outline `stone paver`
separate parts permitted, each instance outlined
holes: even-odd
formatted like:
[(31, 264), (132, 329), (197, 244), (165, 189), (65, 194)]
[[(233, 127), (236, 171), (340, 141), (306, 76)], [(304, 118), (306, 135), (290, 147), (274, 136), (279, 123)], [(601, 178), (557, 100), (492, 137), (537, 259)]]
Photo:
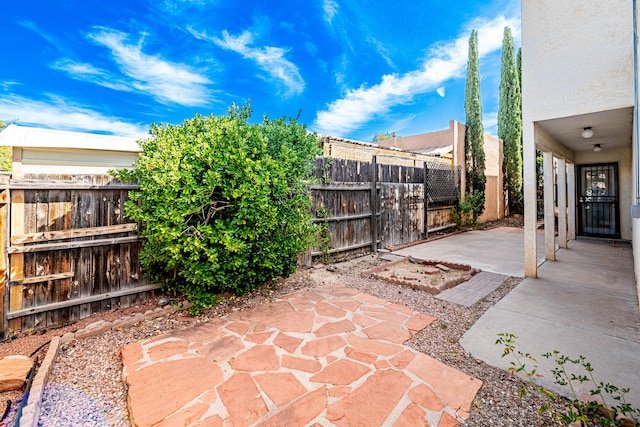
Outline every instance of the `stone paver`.
[(344, 286), (324, 286), (291, 295), (249, 311), (235, 313), (207, 323), (125, 346), (122, 350), (123, 377), (129, 388), (129, 409), (133, 426), (300, 426), (307, 425), (330, 426), (452, 426), (469, 416), (472, 401), (482, 382), (402, 344), (414, 334), (436, 319)]
[(469, 307), (488, 295), (503, 284), (509, 277), (505, 275), (501, 274), (483, 271), (475, 275), (468, 281), (446, 290), (435, 296), (438, 299)]

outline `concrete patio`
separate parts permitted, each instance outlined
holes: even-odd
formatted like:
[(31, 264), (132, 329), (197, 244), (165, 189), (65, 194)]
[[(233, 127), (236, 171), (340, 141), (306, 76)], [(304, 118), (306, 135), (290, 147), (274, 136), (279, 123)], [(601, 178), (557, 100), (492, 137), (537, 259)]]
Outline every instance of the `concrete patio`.
[[(589, 239), (570, 240), (568, 249), (559, 249), (556, 253), (557, 261), (546, 261), (538, 268), (538, 279), (525, 279), (503, 299), (485, 313), (461, 340), (463, 347), (475, 357), (497, 367), (509, 369), (511, 359), (501, 357), (503, 348), (495, 344), (498, 333), (512, 333), (518, 336), (517, 349), (535, 356), (539, 362), (540, 384), (554, 391), (561, 391), (553, 383), (553, 376), (549, 370), (556, 366), (540, 355), (556, 350), (567, 356), (576, 357), (582, 354), (593, 365), (595, 380), (632, 389), (626, 397), (634, 407), (640, 407), (640, 318), (634, 277), (631, 245), (625, 242)], [(523, 252), (523, 230), (515, 228), (498, 228), (491, 230), (469, 232), (397, 251), (402, 255), (425, 259), (433, 259), (460, 262), (492, 272), (522, 277), (524, 269)], [(542, 260), (542, 239), (539, 235), (538, 258)], [(586, 384), (578, 389), (581, 394), (589, 391)]]

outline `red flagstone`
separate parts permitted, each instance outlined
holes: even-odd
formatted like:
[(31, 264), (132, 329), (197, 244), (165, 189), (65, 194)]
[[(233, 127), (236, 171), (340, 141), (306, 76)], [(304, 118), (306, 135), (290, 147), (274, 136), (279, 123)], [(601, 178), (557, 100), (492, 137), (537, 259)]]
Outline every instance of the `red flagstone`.
[(226, 332), (219, 328), (223, 326), (228, 322), (219, 319), (215, 319), (205, 323), (201, 323), (191, 327), (175, 331), (171, 333), (171, 336), (175, 338), (179, 338), (187, 340), (192, 343), (196, 342), (205, 343), (213, 341), (226, 335)]
[(353, 322), (358, 325), (362, 327), (366, 327), (378, 323), (378, 321), (367, 316), (362, 315), (357, 313), (354, 313), (352, 317)]
[(350, 300), (336, 299), (331, 302), (336, 305), (346, 310), (348, 310), (354, 312), (363, 304), (361, 302), (349, 299)]
[(196, 350), (196, 354), (209, 359), (215, 362), (224, 362), (230, 359), (234, 355), (245, 348), (245, 347), (240, 338), (233, 335), (227, 335), (201, 347)]
[(415, 354), (409, 350), (406, 350), (401, 353), (393, 357), (390, 361), (392, 365), (399, 369), (405, 369), (408, 364), (415, 358)]
[(337, 385), (348, 385), (357, 380), (371, 371), (371, 369), (364, 365), (345, 359), (339, 359), (328, 366), (323, 370), (310, 378), (310, 381), (315, 382)]
[(326, 386), (324, 386), (302, 397), (268, 419), (258, 425), (262, 427), (267, 427), (302, 426), (306, 425), (315, 418), (326, 408), (327, 402), (327, 393)]
[(143, 357), (142, 345), (140, 342), (136, 342), (124, 346), (121, 350), (121, 358), (123, 366), (126, 367), (134, 363), (141, 361)]
[(411, 338), (411, 333), (402, 326), (391, 322), (384, 322), (374, 325), (363, 330), (364, 333), (370, 338), (384, 340), (399, 344), (403, 343)]
[(391, 313), (387, 311), (377, 311), (361, 310), (364, 315), (370, 316), (376, 319), (382, 320), (384, 321), (393, 322), (401, 325), (408, 317), (403, 314)]
[(325, 302), (319, 302), (315, 304), (315, 310), (318, 315), (327, 317), (336, 318), (340, 318), (346, 316), (346, 311), (332, 304), (329, 304)]
[(443, 414), (438, 425), (438, 427), (453, 427), (458, 426), (460, 425), (458, 421), (457, 420), (447, 413), (443, 413)]
[(361, 293), (356, 296), (356, 298), (360, 301), (366, 303), (373, 304), (382, 305), (384, 306), (388, 302), (381, 298), (373, 296), (368, 294)]
[(482, 381), (469, 376), (432, 358), (421, 353), (418, 353), (413, 361), (408, 365), (408, 369), (416, 375), (431, 385), (431, 387), (438, 390), (438, 394), (445, 404), (455, 411), (462, 409), (468, 412), (474, 397), (482, 385)]
[(412, 333), (416, 333), (427, 327), (429, 325), (437, 318), (430, 316), (425, 315), (420, 313), (413, 316), (406, 322), (406, 326), (408, 330)]
[(339, 426), (381, 426), (401, 399), (412, 380), (401, 372), (390, 370), (376, 372), (370, 377), (363, 384), (348, 395), (327, 407), (327, 419)]
[(360, 361), (369, 364), (375, 363), (377, 356), (370, 353), (361, 352), (356, 350), (352, 347), (345, 347), (345, 353), (348, 358)]
[(410, 390), (409, 391), (409, 398), (415, 403), (429, 410), (438, 412), (442, 410), (445, 406), (444, 402), (433, 392), (433, 390), (424, 384), (420, 384)]
[(299, 338), (292, 337), (282, 333), (279, 333), (277, 337), (273, 340), (274, 344), (290, 353), (294, 353), (297, 348), (303, 340)]
[(274, 331), (270, 331), (266, 332), (263, 332), (250, 334), (245, 337), (245, 341), (252, 342), (252, 343), (261, 344), (263, 343), (271, 337), (274, 333)]
[(304, 359), (297, 357), (287, 355), (283, 355), (282, 360), (282, 366), (286, 368), (310, 373), (314, 373), (320, 371), (322, 367), (321, 363), (314, 359)]
[(163, 359), (168, 358), (175, 355), (185, 353), (188, 349), (188, 342), (181, 340), (179, 341), (169, 341), (158, 344), (153, 345), (148, 348), (148, 353), (152, 361), (155, 361)]
[(406, 314), (410, 316), (414, 315), (414, 311), (413, 310), (405, 306), (399, 304), (393, 303), (389, 303), (384, 306), (388, 309), (397, 312)]
[(230, 361), (230, 365), (234, 370), (243, 371), (266, 371), (275, 370), (280, 367), (279, 359), (273, 347), (266, 345), (258, 345), (242, 353), (232, 360)]
[(337, 322), (330, 323), (326, 323), (316, 330), (314, 334), (319, 337), (323, 337), (331, 335), (335, 335), (347, 332), (350, 332), (356, 329), (356, 326), (350, 321), (345, 319)]
[(239, 321), (235, 322), (230, 322), (224, 327), (228, 330), (236, 333), (240, 335), (245, 335), (249, 330), (251, 326), (251, 323), (247, 322), (242, 322)]
[(255, 380), (266, 395), (276, 406), (281, 407), (306, 393), (307, 389), (299, 382), (293, 374), (289, 373), (267, 373), (254, 376)]
[(455, 417), (468, 418), (471, 403), (481, 383), (402, 344), (410, 335), (427, 326), (434, 318), (342, 286), (326, 286), (292, 295), (247, 311), (240, 311), (213, 321), (122, 347), (123, 376), (129, 388), (130, 418), (135, 425), (210, 427), (255, 425), (276, 426), (318, 425), (330, 424), (340, 426), (363, 425), (426, 425), (426, 420), (439, 420), (443, 427), (457, 424)]
[(334, 351), (344, 346), (346, 342), (342, 337), (338, 336), (332, 336), (328, 337), (322, 338), (310, 341), (302, 347), (302, 354), (310, 356), (321, 357), (325, 356)]
[(235, 374), (225, 382), (218, 387), (218, 392), (222, 401), (227, 409), (230, 422), (235, 426), (246, 426), (252, 424), (263, 416), (268, 413), (267, 407), (259, 391), (250, 376), (246, 373), (241, 372)]
[(409, 426), (416, 427), (422, 426), (429, 427), (429, 424), (426, 418), (426, 413), (423, 409), (418, 406), (410, 403), (393, 425), (395, 427), (405, 427)]
[(188, 407), (180, 411), (173, 414), (154, 426), (155, 427), (164, 427), (187, 426), (197, 421), (205, 414), (209, 407), (207, 405), (196, 403), (196, 404)]
[[(128, 389), (129, 412), (133, 426), (151, 426), (161, 421), (175, 412), (214, 385), (222, 381), (222, 371), (219, 366), (204, 358), (190, 358), (166, 362), (157, 362), (147, 367), (131, 373), (126, 376), (126, 382)], [(198, 372), (195, 382), (193, 377), (185, 374), (189, 372)], [(135, 405), (130, 404), (135, 401)]]
[(383, 356), (389, 356), (397, 354), (405, 349), (403, 346), (400, 346), (381, 341), (363, 338), (355, 335), (349, 335), (347, 338), (348, 342), (357, 350)]

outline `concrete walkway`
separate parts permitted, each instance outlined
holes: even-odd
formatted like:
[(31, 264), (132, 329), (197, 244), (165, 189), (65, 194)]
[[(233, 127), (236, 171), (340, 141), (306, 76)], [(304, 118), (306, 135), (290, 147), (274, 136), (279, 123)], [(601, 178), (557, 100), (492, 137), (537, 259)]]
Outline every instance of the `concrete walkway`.
[[(517, 277), (524, 277), (524, 239), (523, 229), (508, 227), (499, 227), (494, 229), (469, 231), (396, 251), (392, 253), (404, 256), (412, 256), (419, 259), (432, 260), (438, 260), (466, 264), (485, 271)], [(544, 234), (539, 232), (538, 237), (537, 253), (538, 265), (544, 261)]]
[[(539, 361), (540, 384), (554, 391), (568, 393), (554, 384), (550, 369), (557, 367), (541, 355), (556, 350), (567, 356), (574, 357), (582, 355), (592, 364), (596, 380), (631, 389), (626, 399), (636, 407), (640, 407), (640, 316), (633, 269), (632, 251), (629, 243), (580, 239), (569, 242), (569, 248), (556, 251), (557, 261), (546, 261), (538, 268), (538, 279), (525, 279), (505, 297), (486, 312), (461, 340), (462, 346), (475, 357), (497, 367), (508, 369), (512, 359), (501, 357), (503, 348), (495, 344), (498, 333), (512, 333), (518, 336), (516, 349), (534, 356)], [(423, 258), (452, 260), (498, 273), (520, 276), (523, 269), (523, 235), (521, 229), (498, 228), (493, 230), (469, 232), (403, 250), (400, 254)], [(578, 386), (580, 394), (588, 392), (591, 387)]]
[(413, 334), (429, 325), (434, 318), (343, 286), (324, 286), (294, 294), (244, 312), (239, 312), (193, 327), (125, 346), (122, 350), (123, 376), (128, 388), (129, 410), (134, 426), (430, 426), (449, 427), (468, 417), (472, 402), (482, 382), (403, 345)]

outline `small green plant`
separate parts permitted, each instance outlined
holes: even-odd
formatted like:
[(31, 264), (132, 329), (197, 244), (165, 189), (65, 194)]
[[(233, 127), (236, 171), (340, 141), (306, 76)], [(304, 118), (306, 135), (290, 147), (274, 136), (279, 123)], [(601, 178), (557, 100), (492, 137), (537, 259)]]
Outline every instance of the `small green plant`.
[[(579, 421), (581, 426), (595, 424), (603, 426), (640, 426), (636, 420), (640, 417), (640, 409), (635, 408), (626, 401), (625, 396), (630, 390), (626, 388), (621, 389), (608, 383), (597, 382), (593, 374), (593, 367), (584, 356), (573, 358), (560, 354), (558, 350), (541, 355), (547, 359), (552, 359), (557, 366), (550, 371), (554, 377), (554, 384), (569, 388), (571, 396), (565, 403), (566, 411), (555, 418), (568, 425)], [(531, 388), (546, 400), (539, 412), (546, 412), (550, 410), (550, 403), (556, 401), (556, 396), (551, 392), (535, 384), (534, 378), (542, 376), (537, 373), (537, 360), (531, 354), (522, 352), (516, 348), (517, 335), (509, 333), (499, 333), (495, 344), (504, 346), (502, 357), (511, 356), (509, 372), (513, 375), (522, 374), (526, 378), (519, 389), (519, 396), (523, 397)], [(594, 400), (585, 401), (579, 399), (575, 384), (590, 383), (594, 387), (589, 391)], [(582, 370), (581, 374), (570, 373), (566, 368), (571, 365)], [(607, 405), (605, 395), (617, 403), (611, 406)], [(534, 365), (531, 369), (526, 364), (530, 362)]]
[(467, 197), (463, 200), (459, 199), (458, 204), (453, 207), (452, 212), (453, 219), (457, 225), (462, 226), (470, 226), (474, 225), (474, 221), (472, 211), (472, 207), (471, 203)]
[(327, 157), (326, 156), (324, 165), (322, 171), (322, 176), (321, 181), (324, 185), (328, 184), (332, 181), (330, 173), (333, 162), (333, 158), (331, 157)]

